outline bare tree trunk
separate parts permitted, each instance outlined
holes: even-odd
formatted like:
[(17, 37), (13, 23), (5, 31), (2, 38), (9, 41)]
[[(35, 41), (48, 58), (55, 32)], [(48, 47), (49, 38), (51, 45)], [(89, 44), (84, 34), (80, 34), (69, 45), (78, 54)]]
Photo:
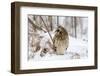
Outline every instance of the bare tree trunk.
[(76, 17), (72, 17), (72, 34), (76, 39), (77, 35), (77, 22)]
[(59, 16), (57, 16), (57, 27), (59, 24)]
[(50, 29), (51, 32), (53, 30), (52, 23), (52, 16), (48, 16), (49, 23)]
[(74, 22), (75, 34), (75, 38), (77, 38), (77, 19), (78, 18), (74, 17)]
[(72, 17), (72, 28), (71, 26), (72, 30), (71, 28), (72, 34), (73, 37), (74, 35), (74, 28), (73, 30), (74, 26), (74, 17)]

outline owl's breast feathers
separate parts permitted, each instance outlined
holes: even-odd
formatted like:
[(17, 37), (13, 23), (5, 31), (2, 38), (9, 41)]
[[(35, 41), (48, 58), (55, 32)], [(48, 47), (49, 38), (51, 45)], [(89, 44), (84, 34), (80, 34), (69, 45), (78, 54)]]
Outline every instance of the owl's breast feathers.
[(64, 30), (60, 32), (55, 34), (54, 39), (61, 40), (63, 40), (68, 39), (68, 35), (67, 31)]
[(68, 32), (62, 27), (61, 26), (57, 28), (59, 29), (57, 29), (55, 34), (53, 38), (53, 44), (56, 50), (56, 53), (60, 55), (63, 55), (65, 50), (68, 48), (69, 42)]

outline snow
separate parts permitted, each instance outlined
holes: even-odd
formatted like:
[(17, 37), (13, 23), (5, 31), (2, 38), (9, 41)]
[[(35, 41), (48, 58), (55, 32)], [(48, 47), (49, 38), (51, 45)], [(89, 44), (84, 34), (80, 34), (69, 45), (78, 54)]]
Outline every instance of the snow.
[[(51, 50), (50, 47), (47, 43), (47, 42), (49, 39), (51, 43), (51, 41), (50, 38), (48, 34), (49, 33), (44, 33), (46, 34), (41, 34), (41, 36), (44, 36), (41, 41), (40, 44), (40, 45), (42, 48), (37, 52), (33, 54), (31, 51), (29, 52), (30, 60), (38, 61), (42, 61), (47, 60), (47, 61), (52, 60), (61, 60), (76, 59), (83, 59), (88, 57), (88, 42), (81, 39), (77, 39), (70, 36), (69, 37), (69, 45), (67, 50), (65, 50), (65, 54), (63, 55), (57, 55), (54, 53), (51, 54), (50, 52), (52, 52), (52, 48)], [(49, 52), (47, 52), (46, 55), (45, 53), (43, 57), (40, 56), (42, 49), (43, 48), (49, 48)], [(51, 32), (52, 37), (53, 35), (53, 33)]]

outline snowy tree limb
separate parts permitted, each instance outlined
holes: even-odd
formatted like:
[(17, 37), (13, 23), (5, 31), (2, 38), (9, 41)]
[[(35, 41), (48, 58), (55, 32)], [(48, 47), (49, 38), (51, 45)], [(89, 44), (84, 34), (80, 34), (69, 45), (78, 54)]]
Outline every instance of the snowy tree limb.
[(45, 32), (47, 31), (43, 30), (40, 26), (39, 28), (38, 25), (34, 23), (31, 19), (28, 18), (28, 20), (32, 25), (33, 27), (43, 31)]

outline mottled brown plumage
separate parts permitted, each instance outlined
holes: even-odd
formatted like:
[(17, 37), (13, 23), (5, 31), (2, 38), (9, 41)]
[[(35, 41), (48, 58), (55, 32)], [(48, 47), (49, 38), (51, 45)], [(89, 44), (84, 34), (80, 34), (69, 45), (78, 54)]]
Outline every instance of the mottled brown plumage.
[(63, 55), (65, 51), (68, 47), (69, 43), (69, 39), (67, 30), (64, 30), (66, 29), (61, 26), (58, 26), (57, 31), (56, 29), (55, 34), (53, 38), (53, 42), (55, 49), (56, 54), (59, 55)]

